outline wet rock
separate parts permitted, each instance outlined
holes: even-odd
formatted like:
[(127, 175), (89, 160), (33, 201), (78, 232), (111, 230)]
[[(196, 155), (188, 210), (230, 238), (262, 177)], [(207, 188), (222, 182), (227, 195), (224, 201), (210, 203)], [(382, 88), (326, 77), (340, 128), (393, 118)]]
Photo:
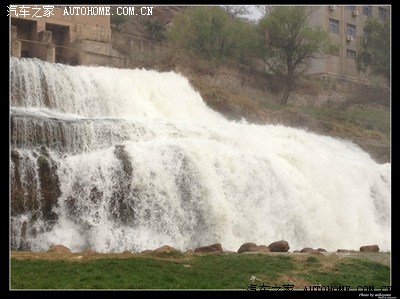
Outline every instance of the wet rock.
[(45, 157), (49, 158), (49, 154), (48, 149), (46, 146), (41, 146), (40, 151), (41, 149), (41, 155), (45, 156)]
[(118, 169), (115, 174), (115, 176), (120, 178), (119, 182), (116, 183), (113, 187), (113, 193), (110, 202), (110, 213), (116, 222), (120, 222), (125, 225), (134, 225), (137, 216), (135, 211), (135, 207), (136, 203), (140, 197), (140, 191), (135, 188), (132, 188), (132, 182), (133, 168), (128, 154), (125, 149), (124, 145), (116, 145), (114, 150), (114, 154), (116, 158), (120, 161), (122, 169)]
[(10, 176), (11, 182), (11, 213), (13, 216), (28, 212), (36, 212), (39, 207), (38, 180), (36, 179), (37, 175), (36, 171), (35, 162), (30, 160), (22, 155), (17, 149), (13, 149), (11, 153), (11, 162), (12, 164)]
[(126, 175), (131, 176), (133, 171), (133, 170), (128, 153), (125, 151), (125, 147), (122, 145), (116, 145), (115, 148), (114, 153), (116, 157), (120, 160), (122, 164), (123, 170), (126, 174)]
[(60, 187), (60, 183), (56, 172), (57, 168), (56, 164), (49, 158), (42, 155), (38, 157), (38, 166), (40, 182), (40, 188), (43, 200), (41, 207), (42, 212), (44, 220), (57, 220), (57, 214), (52, 211), (53, 207), (56, 206), (58, 199), (61, 194)]
[(20, 158), (20, 155), (17, 149), (15, 149), (15, 148), (11, 150), (11, 158), (14, 160), (16, 160)]

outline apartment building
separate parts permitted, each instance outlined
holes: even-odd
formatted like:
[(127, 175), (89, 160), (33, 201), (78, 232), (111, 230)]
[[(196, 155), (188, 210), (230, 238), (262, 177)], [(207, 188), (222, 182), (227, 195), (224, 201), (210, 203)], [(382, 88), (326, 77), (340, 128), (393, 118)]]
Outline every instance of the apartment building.
[(328, 6), (314, 6), (314, 12), (311, 20), (313, 24), (320, 25), (324, 30), (328, 31), (332, 42), (338, 45), (338, 49), (333, 53), (329, 53), (328, 57), (324, 59), (317, 59), (313, 61), (309, 74), (328, 76), (369, 83), (379, 83), (384, 82), (383, 78), (364, 74), (357, 73), (356, 60), (358, 43), (362, 41), (363, 32), (365, 23), (369, 17), (374, 17), (381, 21), (390, 21), (391, 13), (391, 9), (390, 5), (330, 5)]

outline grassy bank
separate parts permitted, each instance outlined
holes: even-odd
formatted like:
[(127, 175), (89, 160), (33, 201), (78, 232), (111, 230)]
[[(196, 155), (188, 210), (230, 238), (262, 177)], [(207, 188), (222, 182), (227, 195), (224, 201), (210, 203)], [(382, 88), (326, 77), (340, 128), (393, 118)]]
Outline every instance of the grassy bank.
[[(347, 82), (340, 82), (333, 79), (327, 80), (322, 80), (312, 77), (304, 79), (293, 94), (293, 100), (287, 105), (279, 104), (280, 95), (278, 85), (279, 81), (262, 73), (240, 70), (234, 67), (224, 67), (214, 69), (209, 65), (199, 60), (193, 60), (185, 65), (178, 61), (179, 66), (174, 69), (184, 74), (189, 80), (192, 85), (201, 95), (208, 106), (224, 115), (231, 120), (240, 120), (245, 119), (249, 122), (260, 124), (280, 124), (292, 127), (305, 129), (317, 133), (351, 141), (370, 154), (373, 159), (380, 163), (390, 162), (390, 95), (387, 89)], [(325, 99), (329, 97), (329, 101)]]
[(273, 287), (274, 286), (293, 285), (295, 289), (304, 289), (304, 286), (321, 285), (349, 286), (353, 288), (365, 285), (379, 287), (390, 284), (390, 269), (388, 265), (389, 254), (384, 253), (374, 254), (372, 260), (369, 254), (356, 254), (352, 256), (345, 256), (333, 254), (322, 256), (313, 256), (306, 254), (217, 254), (194, 255), (174, 254), (150, 255), (134, 254), (126, 255), (122, 258), (112, 257), (105, 255), (95, 258), (82, 254), (72, 254), (67, 258), (49, 257), (46, 253), (26, 258), (11, 257), (11, 289), (239, 289), (246, 290), (250, 284), (257, 285), (257, 290), (262, 285)]

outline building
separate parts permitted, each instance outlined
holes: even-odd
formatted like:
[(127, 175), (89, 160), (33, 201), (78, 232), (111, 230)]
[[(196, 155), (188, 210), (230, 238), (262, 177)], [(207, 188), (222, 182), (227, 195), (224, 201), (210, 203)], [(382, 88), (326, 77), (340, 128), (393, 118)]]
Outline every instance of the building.
[(10, 51), (12, 56), (38, 58), (46, 61), (73, 64), (79, 64), (86, 65), (90, 64), (105, 65), (117, 65), (123, 63), (123, 57), (120, 52), (112, 48), (111, 37), (110, 15), (107, 14), (107, 7), (96, 6), (97, 10), (96, 14), (87, 15), (64, 13), (68, 6), (32, 5), (9, 6), (10, 23), (11, 27), (10, 42)]
[(309, 72), (310, 74), (343, 78), (343, 79), (368, 83), (385, 83), (383, 78), (372, 76), (357, 72), (356, 62), (357, 50), (357, 43), (361, 41), (364, 25), (369, 17), (374, 17), (382, 21), (390, 21), (391, 9), (390, 5), (330, 5), (328, 6), (315, 6), (312, 18), (312, 23), (320, 26), (329, 33), (332, 42), (338, 46), (338, 50), (324, 59), (317, 59), (312, 62), (312, 66)]
[[(85, 15), (65, 15), (65, 10), (69, 6), (46, 6), (51, 8), (52, 15), (48, 17), (43, 15), (45, 6), (20, 6), (10, 9), (11, 23), (11, 55), (19, 57), (36, 57), (46, 61), (85, 65), (93, 64), (120, 67), (136, 67), (146, 60), (153, 60), (161, 56), (162, 49), (167, 45), (124, 33), (114, 32), (112, 36), (109, 14)], [(372, 16), (382, 21), (390, 20), (391, 12), (391, 7), (387, 5), (325, 5), (321, 6), (312, 6), (313, 10), (311, 21), (314, 25), (320, 26), (329, 33), (332, 42), (338, 46), (338, 50), (323, 59), (316, 59), (312, 61), (310, 69), (307, 73), (318, 76), (326, 76), (367, 83), (385, 84), (385, 79), (358, 72), (356, 67), (357, 45), (363, 34), (363, 27), (367, 19)], [(37, 16), (37, 8), (41, 9), (41, 17)], [(98, 9), (103, 6), (94, 6)]]

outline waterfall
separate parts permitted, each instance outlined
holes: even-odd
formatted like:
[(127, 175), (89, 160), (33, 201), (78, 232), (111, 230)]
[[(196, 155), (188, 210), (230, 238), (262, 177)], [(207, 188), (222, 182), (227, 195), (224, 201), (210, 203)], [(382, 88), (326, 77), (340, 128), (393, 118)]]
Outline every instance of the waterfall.
[(41, 251), (54, 244), (63, 244), (76, 252), (88, 248), (101, 252), (139, 251), (156, 248), (166, 244), (182, 250), (221, 242), (224, 249), (236, 251), (245, 241), (264, 245), (283, 239), (288, 241), (292, 250), (310, 247), (332, 250), (343, 248), (357, 250), (361, 245), (378, 244), (382, 250), (391, 250), (391, 168), (389, 163), (379, 164), (354, 143), (279, 125), (259, 125), (229, 121), (208, 107), (184, 77), (173, 72), (160, 73), (155, 71), (52, 64), (35, 59), (11, 58), (11, 105), (10, 109), (11, 151), (10, 173), (11, 189), (11, 249)]

